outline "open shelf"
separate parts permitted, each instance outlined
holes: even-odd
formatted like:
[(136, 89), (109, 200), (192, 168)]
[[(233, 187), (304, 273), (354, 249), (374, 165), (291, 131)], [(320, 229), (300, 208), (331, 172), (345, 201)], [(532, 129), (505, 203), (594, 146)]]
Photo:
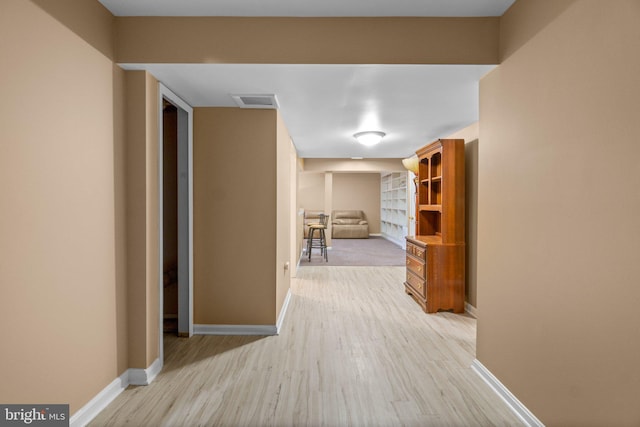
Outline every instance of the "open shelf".
[(441, 228), (442, 214), (438, 211), (425, 210), (419, 212), (419, 231), (418, 235), (441, 235)]
[[(407, 184), (409, 180), (408, 172), (394, 172), (381, 174), (381, 232), (382, 236), (396, 243), (404, 248), (406, 244), (405, 238), (408, 234), (409, 216), (409, 202), (408, 188)], [(428, 188), (428, 181), (426, 186), (420, 186), (420, 191), (426, 192)]]
[(442, 175), (442, 151), (437, 152), (433, 153), (430, 159), (430, 169), (429, 178), (438, 177)]
[(441, 205), (442, 203), (442, 188), (441, 181), (432, 181), (430, 187), (430, 196), (429, 200), (430, 204), (435, 205)]

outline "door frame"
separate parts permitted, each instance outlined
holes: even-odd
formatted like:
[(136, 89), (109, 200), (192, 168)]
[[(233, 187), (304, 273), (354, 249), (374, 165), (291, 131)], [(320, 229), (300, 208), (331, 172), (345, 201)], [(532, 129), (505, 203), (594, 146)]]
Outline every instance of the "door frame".
[(163, 246), (163, 174), (163, 100), (168, 101), (177, 108), (178, 150), (178, 282), (178, 332), (180, 336), (191, 337), (193, 333), (193, 108), (163, 84), (159, 82), (158, 113), (159, 120), (158, 159), (159, 199), (158, 209), (159, 213), (159, 316), (159, 352), (161, 363), (164, 362), (163, 324), (164, 320), (163, 267), (164, 250)]

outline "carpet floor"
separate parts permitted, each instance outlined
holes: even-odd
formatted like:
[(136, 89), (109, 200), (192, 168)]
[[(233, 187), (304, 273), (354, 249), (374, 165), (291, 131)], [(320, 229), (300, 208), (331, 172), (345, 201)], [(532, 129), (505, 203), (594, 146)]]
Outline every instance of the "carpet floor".
[[(299, 265), (302, 267), (311, 265), (316, 266), (405, 266), (406, 253), (400, 246), (382, 237), (373, 236), (368, 239), (333, 239), (331, 248), (328, 251), (328, 262), (324, 261), (319, 249), (313, 249), (310, 262), (306, 252), (303, 252)], [(306, 247), (306, 241), (303, 247)]]

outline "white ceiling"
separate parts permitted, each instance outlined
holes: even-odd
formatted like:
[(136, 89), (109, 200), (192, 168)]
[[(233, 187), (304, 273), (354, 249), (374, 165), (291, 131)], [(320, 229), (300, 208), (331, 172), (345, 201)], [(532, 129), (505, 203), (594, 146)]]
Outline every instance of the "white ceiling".
[[(146, 69), (192, 106), (237, 106), (229, 94), (276, 94), (280, 110), (301, 157), (316, 158), (403, 158), (435, 139), (445, 136), (478, 120), (478, 83), (480, 78), (495, 66), (491, 65), (310, 65), (258, 64), (120, 64), (126, 69)], [(114, 15), (137, 16), (492, 16), (501, 15), (515, 0), (325, 0), (321, 2), (300, 0), (100, 0)], [(378, 130), (388, 134), (376, 147), (366, 147), (357, 143), (352, 135), (363, 130)]]
[[(282, 115), (301, 157), (378, 157), (406, 157), (428, 142), (447, 135), (478, 120), (478, 79), (495, 66), (479, 65), (284, 65), (188, 64), (120, 64), (127, 69), (146, 69), (192, 106), (237, 106), (230, 94), (276, 94)], [(387, 134), (381, 143), (374, 147), (366, 147), (357, 143), (352, 134), (366, 130), (379, 130)]]

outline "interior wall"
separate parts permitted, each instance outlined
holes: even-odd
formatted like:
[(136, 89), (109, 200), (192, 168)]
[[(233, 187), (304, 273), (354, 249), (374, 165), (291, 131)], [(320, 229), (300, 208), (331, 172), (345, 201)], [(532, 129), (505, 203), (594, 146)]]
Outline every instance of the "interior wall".
[(402, 172), (406, 171), (402, 163), (402, 159), (394, 158), (375, 158), (358, 160), (338, 158), (308, 158), (304, 160), (304, 172), (324, 172), (328, 171), (337, 172), (380, 172), (384, 171), (393, 172)]
[[(324, 185), (324, 211), (330, 215), (333, 209), (333, 172), (325, 172), (324, 176), (325, 180)], [(332, 221), (329, 220), (325, 234), (326, 245), (330, 248), (332, 244)]]
[[(343, 206), (355, 206), (350, 199), (357, 197), (357, 205), (367, 205), (366, 209), (356, 207), (352, 208), (364, 210), (370, 221), (370, 233), (377, 234), (381, 233), (380, 212), (380, 171), (407, 171), (402, 164), (402, 159), (376, 158), (359, 160), (335, 158), (306, 158), (303, 164), (304, 171), (299, 176), (300, 182), (298, 195), (300, 207), (310, 210), (322, 210), (330, 214), (333, 209), (348, 209), (340, 207), (336, 207), (335, 203), (339, 202)], [(357, 194), (359, 190), (350, 190), (349, 178), (341, 178), (344, 182), (336, 197), (334, 187), (334, 180), (337, 175), (342, 175), (346, 177), (360, 175), (370, 175), (370, 181), (365, 185), (366, 177), (354, 178), (357, 183), (355, 189), (364, 184), (366, 198), (362, 198)], [(373, 175), (377, 175), (377, 187), (374, 195), (373, 186)], [(329, 188), (327, 182), (332, 183)], [(331, 242), (330, 236), (327, 243)], [(377, 203), (377, 209), (373, 206)]]
[(150, 74), (144, 71), (125, 71), (126, 94), (127, 150), (127, 251), (128, 265), (127, 269), (128, 301), (129, 367), (143, 369), (149, 367), (159, 356), (159, 245), (159, 155), (158, 131), (159, 121), (159, 94), (158, 81)]
[(290, 195), (291, 201), (290, 210), (291, 214), (290, 229), (290, 233), (291, 249), (290, 258), (291, 278), (297, 277), (297, 272), (298, 260), (302, 250), (303, 238), (303, 211), (298, 208), (298, 181), (300, 160), (298, 157), (296, 148), (291, 139), (289, 142), (289, 169), (291, 177), (290, 182)]
[(640, 181), (639, 145), (640, 77), (640, 2), (633, 0), (608, 1), (584, 0), (557, 2), (518, 0), (502, 19), (501, 39), (504, 61), (482, 80), (480, 87), (480, 120), (478, 242), (478, 319), (477, 358), (547, 426), (637, 426), (640, 420), (637, 398), (640, 392), (640, 341), (638, 337), (640, 289), (640, 265), (638, 258), (640, 195), (637, 185)]
[(28, 0), (36, 5), (53, 17), (60, 23), (109, 59), (113, 59), (115, 50), (114, 41), (114, 33), (115, 17), (99, 1), (73, 0)]
[[(145, 166), (146, 174), (145, 178), (146, 188), (145, 222), (146, 234), (145, 248), (146, 272), (146, 334), (144, 338), (146, 345), (146, 359), (145, 368), (150, 366), (159, 356), (159, 318), (160, 314), (159, 299), (160, 269), (159, 251), (160, 245), (160, 202), (159, 198), (161, 186), (159, 179), (159, 104), (159, 81), (152, 75), (145, 71), (145, 118), (144, 123), (146, 130), (145, 149), (146, 147)], [(141, 124), (130, 121), (130, 125), (140, 126)], [(129, 283), (130, 287), (138, 285), (135, 283)], [(127, 140), (128, 144), (133, 145), (133, 141)], [(136, 185), (129, 181), (130, 186)]]
[[(36, 402), (69, 403), (72, 415), (122, 372), (122, 362), (126, 354), (121, 320), (116, 317), (127, 297), (122, 294), (122, 270), (116, 271), (116, 236), (121, 236), (122, 204), (115, 208), (122, 186), (120, 165), (122, 142), (121, 117), (114, 118), (114, 95), (122, 89), (111, 60), (31, 1), (3, 0), (0, 4), (0, 55), (2, 62), (0, 85), (3, 101), (0, 106), (0, 195), (3, 204), (0, 219), (0, 285), (0, 320), (3, 325), (3, 344), (0, 353), (0, 401), (6, 404)], [(95, 31), (100, 31), (100, 24), (95, 22)]]
[(292, 200), (291, 187), (292, 176), (296, 172), (291, 170), (291, 138), (280, 112), (276, 109), (276, 163), (271, 165), (276, 171), (277, 186), (276, 191), (277, 195), (276, 248), (277, 256), (275, 262), (276, 293), (275, 298), (275, 310), (274, 314), (276, 319), (280, 313), (291, 283), (291, 222), (295, 220), (292, 216), (291, 206), (296, 200)]
[(128, 304), (127, 267), (128, 261), (127, 238), (127, 190), (126, 171), (127, 167), (126, 154), (127, 150), (126, 137), (126, 88), (125, 71), (114, 63), (112, 67), (113, 83), (113, 109), (114, 149), (114, 202), (115, 224), (115, 264), (116, 286), (116, 322), (117, 332), (118, 366), (117, 372), (122, 373), (129, 367)]
[[(276, 169), (278, 156), (276, 111), (232, 108), (194, 108), (194, 115), (194, 302), (194, 324), (274, 325), (276, 320), (276, 266), (280, 255), (275, 253), (277, 235), (278, 183)], [(240, 161), (243, 168), (237, 168)]]
[(320, 173), (299, 173), (298, 198), (298, 207), (305, 210), (324, 210), (324, 182), (325, 184), (324, 172)]
[(465, 301), (477, 309), (477, 231), (478, 189), (478, 163), (479, 141), (479, 123), (476, 122), (444, 138), (446, 139), (463, 139), (465, 143), (465, 253)]
[(381, 177), (380, 173), (333, 173), (333, 210), (363, 210), (369, 225), (369, 234), (381, 234), (381, 206), (380, 202), (381, 194)]
[[(123, 63), (265, 63), (347, 64), (496, 64), (498, 60), (498, 17), (459, 18), (433, 17), (338, 18), (242, 17), (117, 17), (115, 29), (116, 61)], [(232, 43), (221, 43), (220, 40), (232, 40)]]

